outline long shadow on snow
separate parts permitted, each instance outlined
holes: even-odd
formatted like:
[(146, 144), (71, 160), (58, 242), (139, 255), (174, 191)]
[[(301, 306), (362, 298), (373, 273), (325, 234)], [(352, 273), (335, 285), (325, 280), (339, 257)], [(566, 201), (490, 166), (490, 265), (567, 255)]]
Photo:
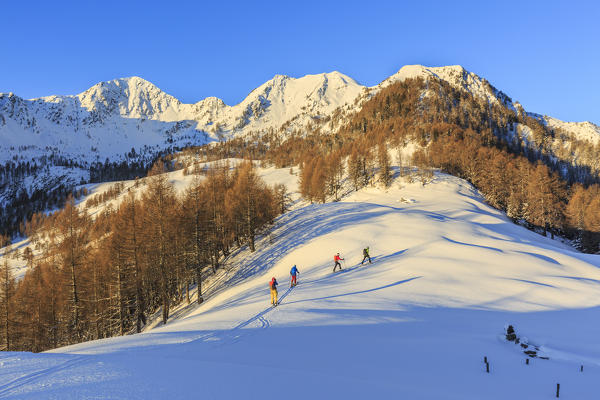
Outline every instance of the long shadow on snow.
[(501, 249), (493, 247), (463, 242), (451, 239), (445, 236), (442, 236), (442, 240), (443, 239), (451, 243), (461, 245), (480, 248), (483, 249), (490, 250), (502, 253), (504, 253), (505, 252)]
[(513, 278), (501, 278), (503, 279), (515, 281), (529, 284), (547, 287), (552, 288), (556, 288), (556, 286), (540, 282), (530, 280)]
[[(495, 218), (500, 222), (496, 223), (487, 223), (474, 221), (472, 217), (464, 217), (456, 218), (471, 223), (479, 228), (507, 236), (508, 239), (481, 232), (479, 234), (496, 240), (522, 244), (546, 250), (555, 251), (565, 254), (596, 266), (600, 266), (600, 258), (594, 255), (581, 253), (573, 249), (569, 249), (561, 248), (559, 244), (552, 240), (513, 222), (502, 212), (497, 211), (498, 214), (485, 210), (483, 206), (491, 207), (481, 198), (471, 194), (459, 193), (473, 201), (468, 202), (471, 208), (469, 211), (474, 215), (480, 214)], [(561, 263), (549, 257), (535, 253), (522, 251), (524, 252), (518, 252), (536, 257), (555, 264), (561, 265)]]
[(292, 304), (305, 302), (318, 300), (322, 300), (347, 296), (372, 292), (388, 288), (409, 282), (423, 277), (418, 275), (418, 277), (414, 277), (399, 281), (386, 285), (374, 288), (358, 291), (351, 292), (340, 294), (315, 298), (305, 299), (293, 301), (285, 303), (286, 306)]
[(590, 278), (573, 276), (555, 275), (548, 275), (549, 277), (565, 279), (575, 280), (592, 284), (600, 284), (600, 280)]
[(543, 255), (535, 253), (523, 251), (515, 251), (518, 253), (528, 255), (556, 265), (560, 265), (562, 264), (553, 258)]

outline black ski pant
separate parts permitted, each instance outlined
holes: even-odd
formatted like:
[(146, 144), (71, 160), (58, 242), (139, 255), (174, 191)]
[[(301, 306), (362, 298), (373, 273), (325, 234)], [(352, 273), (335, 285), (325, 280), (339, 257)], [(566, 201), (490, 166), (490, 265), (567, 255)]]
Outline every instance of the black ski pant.
[(337, 267), (339, 266), (340, 270), (342, 270), (342, 269), (341, 265), (339, 261), (335, 261), (335, 263), (334, 267), (333, 272), (335, 272)]
[(369, 255), (365, 255), (361, 263), (362, 265), (367, 258), (369, 261), (369, 263), (371, 263), (371, 259)]

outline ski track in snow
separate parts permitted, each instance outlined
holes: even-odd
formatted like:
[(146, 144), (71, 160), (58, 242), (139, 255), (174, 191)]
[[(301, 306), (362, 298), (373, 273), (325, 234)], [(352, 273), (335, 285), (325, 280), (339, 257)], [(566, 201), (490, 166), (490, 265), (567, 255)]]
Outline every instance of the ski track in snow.
[[(259, 329), (267, 329), (271, 327), (271, 323), (265, 316), (273, 311), (274, 311), (279, 307), (281, 307), (283, 300), (290, 294), (293, 288), (289, 287), (278, 299), (278, 304), (276, 307), (270, 306), (248, 319), (240, 323), (236, 326), (228, 330), (220, 332), (215, 332), (198, 340), (209, 341), (217, 340), (219, 346), (228, 345), (238, 341), (244, 336), (241, 330), (257, 322), (260, 324)], [(249, 334), (251, 330), (247, 330), (247, 334)]]
[(61, 364), (26, 374), (7, 383), (0, 385), (0, 398), (6, 398), (22, 386), (30, 385), (41, 379), (47, 378), (57, 373), (78, 367), (77, 366), (86, 362), (88, 357), (84, 356), (73, 356)]

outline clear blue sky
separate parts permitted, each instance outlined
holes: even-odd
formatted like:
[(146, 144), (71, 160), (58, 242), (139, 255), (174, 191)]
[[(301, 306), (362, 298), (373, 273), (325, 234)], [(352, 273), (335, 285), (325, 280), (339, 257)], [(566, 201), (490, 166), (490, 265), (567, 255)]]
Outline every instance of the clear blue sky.
[(100, 81), (135, 75), (145, 78), (184, 102), (195, 102), (208, 96), (218, 96), (230, 105), (239, 102), (254, 88), (279, 73), (294, 76), (338, 70), (367, 85), (374, 85), (407, 64), (434, 66), (458, 64), (488, 79), (492, 84), (523, 104), (527, 110), (551, 115), (564, 120), (588, 120), (600, 124), (600, 7), (593, 2), (561, 1), (439, 1), (273, 1), (189, 1), (58, 1), (5, 1), (1, 8), (0, 75), (0, 92), (13, 92), (25, 98), (54, 94), (76, 94)]

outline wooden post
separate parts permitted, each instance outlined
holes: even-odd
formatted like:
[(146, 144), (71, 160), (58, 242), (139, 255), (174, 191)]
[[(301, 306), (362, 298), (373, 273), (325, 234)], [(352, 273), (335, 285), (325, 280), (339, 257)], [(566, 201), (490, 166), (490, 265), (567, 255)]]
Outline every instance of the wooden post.
[(583, 365), (581, 365), (580, 370), (580, 372), (583, 372)]
[(486, 362), (486, 372), (489, 373), (489, 363)]
[(484, 356), (484, 363), (488, 364), (486, 363), (488, 363), (487, 356)]
[(526, 365), (529, 365), (529, 358), (527, 358), (526, 361)]
[(559, 398), (560, 385), (561, 384), (557, 383), (556, 393), (556, 397)]

